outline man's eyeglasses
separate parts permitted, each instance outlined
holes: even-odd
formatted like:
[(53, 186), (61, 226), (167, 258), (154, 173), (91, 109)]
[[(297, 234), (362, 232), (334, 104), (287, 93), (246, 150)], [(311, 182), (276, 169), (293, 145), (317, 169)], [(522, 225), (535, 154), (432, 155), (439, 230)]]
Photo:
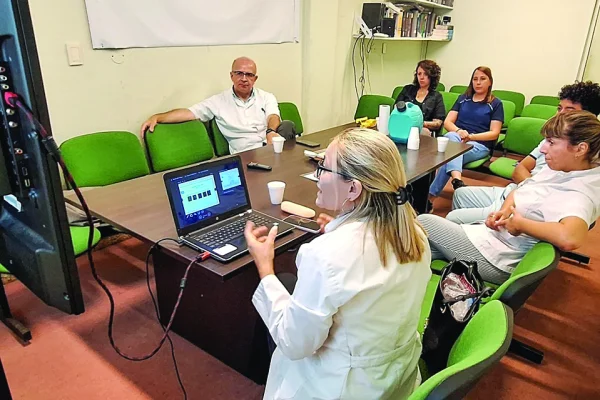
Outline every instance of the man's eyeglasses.
[(317, 179), (320, 179), (320, 177), (323, 171), (334, 173), (343, 177), (344, 179), (348, 180), (352, 180), (352, 178), (342, 173), (334, 171), (325, 167), (324, 164), (324, 160), (322, 160), (317, 164), (316, 175)]
[(232, 73), (235, 77), (240, 78), (244, 77), (244, 76), (249, 79), (253, 79), (256, 78), (256, 74), (250, 72), (238, 71), (232, 71)]

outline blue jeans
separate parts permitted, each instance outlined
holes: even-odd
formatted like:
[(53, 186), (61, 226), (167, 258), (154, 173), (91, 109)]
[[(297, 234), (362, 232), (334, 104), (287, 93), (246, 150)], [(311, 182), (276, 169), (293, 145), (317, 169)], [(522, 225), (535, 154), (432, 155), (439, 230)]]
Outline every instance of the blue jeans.
[[(474, 141), (470, 141), (466, 143), (473, 146), (470, 150), (462, 155), (457, 157), (441, 167), (439, 169), (436, 176), (429, 189), (429, 194), (433, 196), (438, 196), (441, 192), (448, 181), (450, 177), (450, 173), (453, 171), (457, 171), (462, 172), (462, 166), (470, 162), (484, 158), (490, 153), (489, 149), (481, 143)], [(460, 136), (455, 132), (449, 132), (444, 136), (453, 142), (461, 142)]]

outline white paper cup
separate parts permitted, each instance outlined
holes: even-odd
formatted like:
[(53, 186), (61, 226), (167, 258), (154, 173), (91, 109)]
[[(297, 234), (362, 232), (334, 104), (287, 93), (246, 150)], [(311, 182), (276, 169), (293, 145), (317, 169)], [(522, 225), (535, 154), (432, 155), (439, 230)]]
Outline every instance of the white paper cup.
[(267, 184), (269, 192), (270, 199), (272, 204), (277, 205), (282, 203), (286, 184), (280, 181), (272, 181)]
[(285, 143), (285, 138), (284, 138), (280, 136), (275, 136), (277, 137), (273, 137), (272, 140), (274, 151), (276, 153), (281, 153), (283, 149), (284, 141)]
[(447, 145), (448, 145), (449, 139), (445, 137), (437, 137), (437, 142), (438, 152), (445, 152)]

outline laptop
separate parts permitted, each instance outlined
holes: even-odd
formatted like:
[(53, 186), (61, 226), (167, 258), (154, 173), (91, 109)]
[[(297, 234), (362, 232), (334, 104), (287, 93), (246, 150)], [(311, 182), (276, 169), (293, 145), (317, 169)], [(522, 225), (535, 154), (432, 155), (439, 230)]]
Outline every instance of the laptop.
[(258, 226), (265, 226), (269, 229), (278, 224), (278, 237), (289, 233), (293, 230), (293, 226), (283, 221), (252, 209), (240, 156), (232, 156), (202, 163), (191, 167), (164, 174), (164, 181), (179, 239), (184, 244), (196, 250), (209, 252), (213, 258), (223, 262), (227, 262), (247, 252), (247, 245), (243, 233), (247, 221), (251, 220)]

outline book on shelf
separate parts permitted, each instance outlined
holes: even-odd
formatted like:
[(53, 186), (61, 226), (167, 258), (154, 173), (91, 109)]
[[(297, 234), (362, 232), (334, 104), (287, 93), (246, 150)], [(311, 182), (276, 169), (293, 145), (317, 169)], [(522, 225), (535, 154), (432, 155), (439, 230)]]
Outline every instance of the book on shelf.
[[(437, 14), (436, 10), (420, 4), (397, 2), (385, 2), (386, 8), (385, 13), (382, 14), (382, 26), (380, 32), (386, 33), (389, 37), (404, 38), (432, 38), (442, 40), (452, 39), (452, 35), (453, 25), (443, 25), (443, 19), (441, 15)], [(442, 4), (449, 0), (430, 0), (431, 3)]]

